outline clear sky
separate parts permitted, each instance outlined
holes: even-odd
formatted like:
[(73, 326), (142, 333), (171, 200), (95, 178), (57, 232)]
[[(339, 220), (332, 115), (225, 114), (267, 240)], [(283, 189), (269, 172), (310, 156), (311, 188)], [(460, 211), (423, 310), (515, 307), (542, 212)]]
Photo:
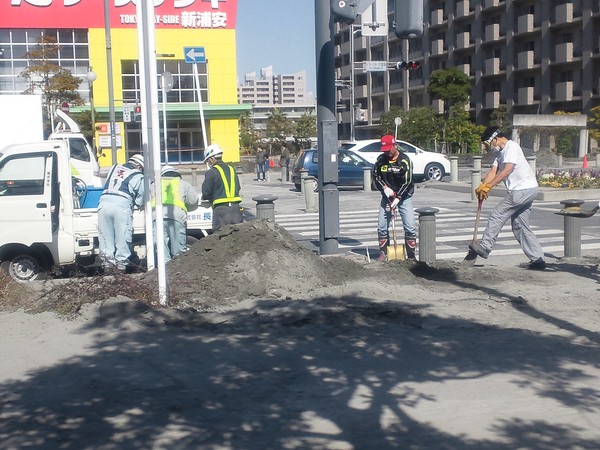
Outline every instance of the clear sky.
[(238, 9), (236, 29), (237, 61), (237, 74), (239, 83), (243, 82), (245, 73), (255, 72), (259, 74), (261, 67), (273, 66), (273, 74), (289, 74), (304, 70), (307, 72), (307, 90), (316, 95), (315, 51), (314, 0), (238, 0)]

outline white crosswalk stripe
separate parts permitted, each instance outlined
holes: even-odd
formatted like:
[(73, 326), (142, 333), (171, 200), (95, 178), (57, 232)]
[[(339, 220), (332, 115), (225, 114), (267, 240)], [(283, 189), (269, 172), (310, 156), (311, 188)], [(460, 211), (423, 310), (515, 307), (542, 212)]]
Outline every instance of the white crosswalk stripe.
[[(436, 214), (436, 260), (464, 258), (473, 236), (474, 217), (448, 209), (440, 208), (440, 212)], [(378, 248), (378, 242), (376, 233), (377, 223), (377, 209), (356, 211), (341, 211), (339, 224), (340, 236), (338, 240), (340, 249), (351, 250), (361, 249), (364, 253), (366, 247), (375, 252)], [(319, 213), (279, 214), (275, 218), (277, 223), (293, 235), (297, 241), (311, 242), (318, 246), (319, 236)], [(564, 249), (564, 233), (562, 229), (543, 229), (539, 227), (532, 226), (545, 252), (554, 253), (562, 253)], [(508, 223), (500, 234), (494, 248), (494, 255), (519, 255), (523, 252), (515, 239)], [(582, 233), (581, 238), (581, 246), (582, 250), (600, 249), (600, 241), (597, 236), (593, 236)], [(487, 219), (482, 216), (479, 227), (479, 237), (486, 226)], [(399, 236), (402, 237), (402, 227), (399, 219), (398, 224)]]

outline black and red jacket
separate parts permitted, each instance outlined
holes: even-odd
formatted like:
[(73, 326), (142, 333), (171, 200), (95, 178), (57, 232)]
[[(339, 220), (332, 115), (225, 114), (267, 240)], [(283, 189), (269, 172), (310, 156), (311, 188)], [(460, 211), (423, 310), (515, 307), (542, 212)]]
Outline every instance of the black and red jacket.
[(392, 189), (397, 197), (402, 200), (410, 197), (414, 194), (413, 171), (412, 162), (406, 154), (399, 150), (399, 153), (396, 160), (390, 161), (389, 152), (383, 152), (378, 158), (373, 169), (373, 177), (374, 183), (378, 190), (384, 195), (384, 187), (388, 187)]

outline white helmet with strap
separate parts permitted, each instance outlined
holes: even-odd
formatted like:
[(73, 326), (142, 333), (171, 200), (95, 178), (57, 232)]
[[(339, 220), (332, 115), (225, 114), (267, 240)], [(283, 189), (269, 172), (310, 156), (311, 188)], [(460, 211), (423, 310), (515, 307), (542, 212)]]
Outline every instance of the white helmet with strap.
[(207, 162), (208, 159), (212, 157), (222, 157), (223, 153), (223, 151), (219, 145), (217, 144), (210, 144), (206, 149), (204, 153), (204, 158), (203, 162)]
[(162, 167), (161, 172), (161, 176), (169, 176), (171, 177), (180, 176), (180, 174), (178, 170), (172, 166), (168, 165), (166, 165)]
[(144, 160), (143, 156), (139, 154), (135, 154), (128, 159), (128, 162), (132, 163), (136, 165), (141, 166), (142, 170), (144, 167)]

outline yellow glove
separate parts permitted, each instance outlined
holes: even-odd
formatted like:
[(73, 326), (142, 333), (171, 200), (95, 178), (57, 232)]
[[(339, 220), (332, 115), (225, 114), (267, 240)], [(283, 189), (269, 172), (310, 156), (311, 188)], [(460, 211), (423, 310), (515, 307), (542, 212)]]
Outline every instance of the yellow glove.
[(478, 188), (475, 189), (475, 193), (478, 199), (480, 200), (484, 200), (488, 198), (489, 191), (492, 189), (492, 186), (486, 183), (481, 183)]

